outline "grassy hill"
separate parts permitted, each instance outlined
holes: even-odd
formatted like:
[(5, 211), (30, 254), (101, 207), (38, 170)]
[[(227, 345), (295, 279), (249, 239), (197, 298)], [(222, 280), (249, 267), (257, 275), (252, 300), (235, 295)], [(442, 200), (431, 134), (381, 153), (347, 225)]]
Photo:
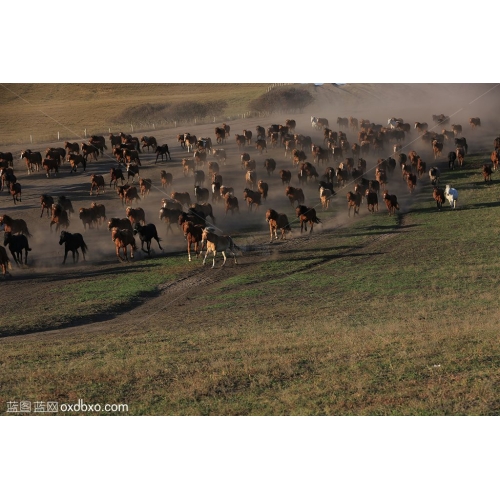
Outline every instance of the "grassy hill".
[[(360, 217), (347, 217), (346, 189), (339, 189), (331, 210), (324, 213), (316, 206), (323, 223), (316, 226), (313, 235), (301, 235), (291, 206), (284, 209), (293, 223), (293, 236), (288, 242), (268, 244), (268, 232), (262, 211), (255, 220), (228, 216), (224, 223), (244, 250), (236, 266), (230, 259), (225, 268), (212, 270), (187, 261), (185, 252), (141, 260), (123, 266), (114, 262), (109, 235), (105, 233), (105, 251), (86, 267), (77, 266), (63, 275), (57, 266), (25, 272), (4, 285), (6, 297), (2, 307), (0, 408), (9, 400), (75, 401), (128, 403), (130, 415), (499, 415), (500, 409), (500, 349), (498, 338), (500, 315), (496, 306), (500, 279), (498, 248), (500, 205), (500, 174), (494, 171), (492, 183), (485, 184), (480, 167), (488, 162), (498, 127), (493, 99), (484, 99), (476, 109), (471, 103), (491, 86), (471, 86), (455, 87), (415, 87), (410, 95), (435, 97), (397, 108), (398, 87), (362, 86), (380, 98), (366, 100), (357, 118), (387, 119), (393, 113), (414, 119), (430, 119), (430, 113), (450, 113), (463, 109), (460, 121), (485, 111), (483, 129), (466, 132), (471, 147), (464, 167), (449, 171), (445, 157), (434, 161), (429, 149), (415, 135), (404, 144), (407, 149), (414, 148), (442, 170), (441, 185), (452, 184), (459, 192), (459, 208), (437, 211), (428, 177), (418, 180), (416, 192), (410, 195), (398, 171), (389, 183), (390, 190), (398, 193), (402, 211), (389, 217), (380, 198), (378, 213), (369, 214), (363, 204)], [(332, 85), (314, 88), (316, 102), (310, 106), (334, 120), (337, 112), (353, 110), (357, 101), (338, 100), (344, 91)], [(119, 109), (106, 97), (107, 106), (96, 98), (94, 109)], [(231, 168), (239, 173), (238, 152), (233, 144)], [(32, 197), (30, 209), (39, 221), (39, 201)], [(309, 130), (308, 116), (300, 116), (303, 128)], [(233, 98), (218, 91), (206, 97)], [(180, 156), (168, 168), (180, 170)], [(354, 85), (346, 88), (354, 95), (362, 87)], [(239, 121), (236, 125), (242, 128), (250, 121)], [(32, 287), (30, 272), (37, 273)], [(180, 174), (179, 182), (191, 182)], [(16, 301), (10, 293), (17, 289)]]
[[(130, 130), (130, 122), (123, 122), (118, 119), (125, 109), (140, 105), (149, 104), (175, 103), (189, 101), (203, 102), (217, 100), (224, 96), (227, 106), (223, 113), (228, 116), (237, 116), (248, 111), (248, 103), (260, 95), (268, 88), (270, 84), (28, 84), (1, 84), (0, 89), (0, 106), (2, 113), (0, 124), (0, 143), (5, 144), (28, 143), (31, 134), (36, 142), (46, 142), (57, 137), (58, 130), (61, 138), (72, 138), (83, 134), (83, 130), (87, 128), (87, 134), (100, 133), (107, 133), (109, 128), (115, 133), (122, 129)], [(152, 129), (153, 123), (139, 122), (135, 124), (136, 130), (145, 129)], [(224, 119), (222, 114), (216, 119)]]

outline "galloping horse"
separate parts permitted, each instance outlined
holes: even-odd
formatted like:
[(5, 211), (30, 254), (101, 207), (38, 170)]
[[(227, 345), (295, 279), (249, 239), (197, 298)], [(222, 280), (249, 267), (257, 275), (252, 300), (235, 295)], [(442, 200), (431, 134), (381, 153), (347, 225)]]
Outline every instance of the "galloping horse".
[(78, 248), (81, 248), (84, 262), (85, 260), (85, 254), (88, 249), (83, 239), (83, 236), (79, 233), (70, 233), (66, 231), (61, 231), (59, 243), (60, 245), (65, 244), (65, 254), (63, 264), (66, 262), (67, 254), (71, 251), (73, 255), (73, 263), (78, 262), (79, 258)]
[(225, 265), (226, 261), (226, 256), (225, 252), (230, 251), (237, 265), (235, 250), (240, 248), (235, 245), (235, 244), (230, 236), (220, 236), (216, 234), (209, 228), (204, 228), (202, 235), (202, 249), (206, 241), (207, 248), (203, 262), (204, 265), (209, 252), (213, 252), (213, 263), (212, 268), (215, 268), (215, 260), (216, 254), (219, 250), (221, 252), (224, 260), (221, 267)]

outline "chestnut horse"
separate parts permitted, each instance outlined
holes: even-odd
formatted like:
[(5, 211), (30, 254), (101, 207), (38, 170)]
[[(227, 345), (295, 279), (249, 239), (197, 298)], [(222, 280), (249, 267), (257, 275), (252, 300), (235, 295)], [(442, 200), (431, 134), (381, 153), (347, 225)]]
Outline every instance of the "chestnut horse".
[[(112, 228), (112, 240), (115, 244), (116, 248), (116, 254), (120, 262), (127, 261), (128, 263), (127, 252), (127, 246), (130, 246), (130, 258), (133, 259), (134, 257), (134, 250), (137, 250), (135, 239), (132, 231), (125, 229), (121, 230), (117, 228)], [(123, 259), (120, 254), (120, 253), (120, 249), (123, 249)]]
[(192, 221), (187, 221), (183, 223), (182, 228), (187, 244), (188, 258), (191, 262), (191, 247), (194, 243), (194, 250), (197, 258), (199, 257), (201, 249), (202, 235), (204, 229), (203, 225), (195, 225)]

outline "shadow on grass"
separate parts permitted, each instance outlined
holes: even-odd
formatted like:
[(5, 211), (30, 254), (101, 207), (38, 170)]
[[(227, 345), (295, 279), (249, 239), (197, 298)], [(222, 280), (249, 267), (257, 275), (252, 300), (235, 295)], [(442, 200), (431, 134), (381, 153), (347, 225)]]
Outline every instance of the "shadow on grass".
[(474, 204), (469, 204), (458, 207), (462, 210), (476, 209), (489, 208), (496, 207), (500, 206), (500, 201), (496, 201), (494, 202), (482, 202)]
[(62, 321), (56, 325), (52, 324), (45, 324), (35, 327), (28, 327), (11, 330), (7, 332), (0, 330), (0, 340), (3, 338), (19, 336), (37, 333), (42, 333), (48, 331), (73, 327), (81, 327), (93, 323), (99, 323), (111, 320), (120, 315), (125, 313), (129, 313), (142, 304), (148, 299), (156, 297), (160, 295), (161, 291), (157, 289), (149, 292), (141, 292), (126, 302), (111, 307), (105, 311), (98, 313), (90, 313), (80, 317)]

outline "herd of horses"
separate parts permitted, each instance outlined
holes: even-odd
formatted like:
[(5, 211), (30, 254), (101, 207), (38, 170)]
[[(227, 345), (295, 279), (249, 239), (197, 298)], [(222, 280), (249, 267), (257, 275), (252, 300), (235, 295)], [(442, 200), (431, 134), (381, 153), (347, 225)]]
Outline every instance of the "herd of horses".
[[(389, 118), (386, 127), (351, 117), (337, 117), (338, 133), (329, 129), (329, 119), (311, 116), (311, 127), (322, 132), (326, 148), (313, 143), (311, 137), (295, 133), (296, 120), (287, 120), (285, 125), (271, 125), (267, 130), (260, 126), (256, 127), (256, 137), (249, 129), (235, 136), (238, 153), (252, 144), (252, 136), (258, 153), (266, 152), (268, 142), (273, 149), (283, 147), (285, 158), (292, 158), (292, 166), (296, 166), (299, 187), (292, 186), (292, 172), (286, 168), (280, 171), (281, 180), (302, 232), (312, 232), (315, 224), (321, 223), (314, 206), (305, 205), (304, 189), (312, 180), (317, 186), (319, 176), (319, 201), (324, 211), (328, 210), (337, 190), (352, 182), (355, 188), (347, 193), (348, 214), (358, 215), (361, 204), (365, 201), (369, 212), (378, 211), (378, 197), (381, 192), (389, 214), (393, 215), (399, 208), (397, 196), (387, 190), (386, 183), (394, 174), (395, 166), (399, 163), (404, 181), (411, 193), (426, 170), (425, 161), (414, 151), (404, 155), (397, 133), (389, 135), (393, 149), (390, 156), (378, 159), (374, 179), (367, 179), (366, 160), (361, 157), (362, 152), (369, 154), (365, 142), (369, 142), (376, 155), (376, 145), (387, 140), (386, 131), (410, 133), (412, 128), (426, 141), (430, 132), (427, 123), (415, 122), (414, 128), (399, 118)], [(181, 150), (193, 153), (193, 159), (182, 158), (184, 176), (194, 176), (194, 192), (197, 203), (191, 203), (190, 193), (172, 192), (169, 199), (163, 199), (159, 217), (168, 223), (167, 233), (172, 222), (178, 226), (186, 241), (189, 262), (192, 245), (197, 258), (205, 249), (204, 265), (209, 254), (213, 255), (213, 268), (217, 253), (221, 253), (225, 265), (227, 251), (237, 264), (236, 251), (241, 250), (227, 234), (218, 235), (211, 203), (224, 202), (226, 215), (240, 210), (233, 188), (223, 184), (220, 165), (226, 166), (227, 156), (224, 147), (214, 148), (210, 137), (198, 138), (191, 133), (178, 135)], [(139, 155), (152, 148), (156, 156), (154, 163), (172, 161), (168, 144), (159, 145), (154, 137), (144, 136), (140, 138), (121, 133), (117, 137), (110, 133), (109, 140), (118, 166), (111, 168), (109, 188), (113, 186), (124, 203), (128, 204), (125, 218), (110, 218), (108, 225), (118, 261), (128, 261), (127, 249), (132, 260), (138, 248), (135, 237), (140, 237), (142, 252), (151, 254), (151, 240), (156, 240), (159, 249), (163, 251), (156, 226), (146, 222), (144, 211), (130, 205), (145, 198), (151, 190), (152, 180), (140, 178), (139, 171), (142, 166)], [(87, 144), (66, 142), (63, 148), (48, 148), (43, 159), (41, 153), (27, 149), (20, 154), (30, 176), (44, 168), (47, 176), (60, 174), (59, 168), (68, 160), (72, 174), (80, 164), (86, 169), (88, 162), (96, 161), (107, 151), (106, 138), (93, 135)], [(70, 215), (74, 211), (70, 201), (64, 195), (56, 200), (48, 195), (41, 195), (41, 218), (45, 212), (60, 235), (59, 244), (65, 246), (63, 265), (72, 251), (73, 263), (78, 263), (80, 251), (84, 261), (89, 250), (82, 233), (69, 233)], [(5, 230), (4, 242), (17, 266), (27, 265), (30, 234), (24, 221), (5, 214), (0, 217), (0, 226)], [(257, 178), (255, 160), (246, 152), (239, 154), (246, 177), (243, 197), (251, 211), (267, 200), (269, 184)], [(270, 238), (286, 240), (293, 227), (287, 215), (271, 208), (266, 211), (265, 219), (269, 226)], [(13, 170), (12, 154), (0, 153), (2, 186), (4, 182), (14, 194), (14, 203), (21, 202), (21, 189)], [(434, 166), (428, 171), (439, 210), (445, 198), (455, 208), (459, 193), (448, 184), (446, 191), (439, 187), (439, 169)], [(107, 220), (103, 204), (92, 203), (92, 207), (80, 209), (80, 217), (86, 230)], [(450, 133), (457, 145), (457, 151), (448, 155), (449, 167), (453, 169), (458, 152), (464, 156), (467, 146), (461, 126), (453, 124)], [(102, 175), (94, 173), (91, 177), (90, 195), (105, 193), (107, 182)], [(230, 126), (215, 127), (215, 143), (223, 147), (230, 136)], [(442, 134), (431, 135), (433, 152), (442, 147), (441, 142), (451, 138), (444, 129)], [(4, 275), (8, 274), (10, 263), (5, 248), (0, 246), (0, 263)], [(363, 139), (361, 146), (356, 143), (350, 145), (342, 129), (357, 133)], [(172, 173), (161, 170), (161, 184), (164, 189), (173, 183)], [(265, 167), (269, 178), (276, 168), (276, 159), (266, 158)], [(500, 142), (498, 138), (497, 163), (490, 168), (484, 168), (485, 181), (491, 180), (491, 173), (498, 165)], [(450, 118), (442, 114), (432, 116), (438, 126), (446, 126)], [(206, 163), (212, 189), (204, 188)], [(470, 118), (471, 129), (482, 126), (479, 118)], [(134, 184), (135, 176), (139, 177), (140, 195), (136, 187), (128, 184), (131, 177)], [(325, 173), (321, 176), (316, 169), (322, 163), (327, 165)], [(306, 161), (309, 154), (304, 145), (311, 147), (312, 164)], [(127, 182), (120, 164), (126, 165)], [(330, 166), (331, 162), (339, 164), (336, 169)], [(208, 224), (207, 217), (211, 217), (213, 224)]]

